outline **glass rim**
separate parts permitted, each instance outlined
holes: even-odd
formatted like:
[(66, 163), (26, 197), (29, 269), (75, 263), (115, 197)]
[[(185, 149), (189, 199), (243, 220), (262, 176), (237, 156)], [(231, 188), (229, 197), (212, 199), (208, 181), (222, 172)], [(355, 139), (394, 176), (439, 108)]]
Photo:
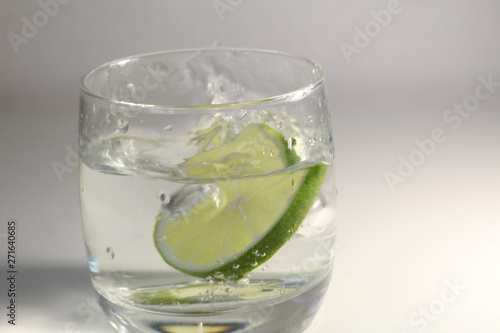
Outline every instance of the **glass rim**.
[[(155, 109), (155, 113), (160, 110), (171, 111), (199, 111), (204, 109), (209, 110), (220, 110), (251, 105), (265, 104), (283, 101), (291, 99), (298, 94), (305, 98), (304, 92), (312, 92), (314, 88), (325, 80), (325, 74), (323, 68), (316, 62), (306, 57), (290, 53), (268, 49), (250, 48), (220, 47), (214, 48), (207, 47), (205, 48), (193, 48), (177, 49), (143, 53), (115, 59), (104, 63), (90, 70), (83, 75), (80, 80), (80, 92), (104, 103), (119, 105), (135, 108), (146, 109)], [(299, 88), (280, 94), (256, 100), (252, 100), (241, 102), (214, 104), (192, 105), (168, 105), (140, 103), (120, 100), (97, 93), (88, 87), (85, 82), (90, 76), (102, 69), (121, 62), (164, 54), (204, 52), (202, 51), (217, 51), (250, 52), (254, 53), (281, 56), (298, 60), (302, 62), (311, 64), (311, 68), (316, 70), (314, 78), (307, 84), (303, 85)]]

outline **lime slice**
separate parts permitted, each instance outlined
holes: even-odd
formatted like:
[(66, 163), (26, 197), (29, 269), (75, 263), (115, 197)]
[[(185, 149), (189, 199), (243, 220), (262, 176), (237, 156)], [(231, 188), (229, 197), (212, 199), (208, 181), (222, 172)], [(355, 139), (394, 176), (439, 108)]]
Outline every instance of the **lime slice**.
[(283, 136), (264, 125), (248, 125), (233, 140), (228, 141), (213, 149), (200, 153), (183, 163), (183, 172), (192, 179), (198, 179), (197, 184), (188, 185), (173, 197), (169, 204), (162, 208), (156, 222), (154, 237), (156, 248), (167, 263), (178, 270), (191, 275), (205, 278), (210, 276), (216, 279), (239, 279), (272, 257), (290, 238), (297, 230), (318, 195), (328, 167), (322, 164), (299, 170), (278, 172), (298, 162), (299, 158), (288, 146)]

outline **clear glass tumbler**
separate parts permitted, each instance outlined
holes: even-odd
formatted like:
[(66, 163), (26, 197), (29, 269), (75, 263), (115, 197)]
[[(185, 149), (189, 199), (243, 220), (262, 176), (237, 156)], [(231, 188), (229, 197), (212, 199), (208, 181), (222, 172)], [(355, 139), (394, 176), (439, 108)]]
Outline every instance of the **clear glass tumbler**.
[(333, 259), (335, 204), (334, 156), (330, 117), (327, 104), (323, 71), (318, 64), (302, 57), (265, 50), (216, 48), (163, 52), (133, 56), (113, 61), (94, 69), (82, 78), (79, 121), (79, 177), (83, 229), (92, 281), (103, 309), (115, 329), (120, 332), (302, 332), (309, 325), (329, 286)]

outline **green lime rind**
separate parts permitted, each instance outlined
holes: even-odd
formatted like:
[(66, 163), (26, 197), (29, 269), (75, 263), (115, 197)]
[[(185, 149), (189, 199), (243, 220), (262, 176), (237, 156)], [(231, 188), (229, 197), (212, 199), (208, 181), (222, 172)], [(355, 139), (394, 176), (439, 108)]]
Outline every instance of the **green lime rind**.
[[(278, 218), (273, 218), (274, 221), (269, 228), (256, 243), (231, 257), (225, 262), (207, 269), (194, 270), (175, 263), (167, 255), (162, 252), (163, 243), (158, 243), (165, 228), (161, 209), (157, 218), (154, 232), (155, 246), (166, 263), (180, 271), (190, 275), (205, 278), (210, 277), (217, 280), (239, 280), (252, 271), (270, 259), (296, 232), (305, 218), (319, 193), (329, 166), (321, 163), (311, 167), (294, 171), (294, 174), (287, 173), (279, 174), (273, 177), (284, 177), (277, 181), (292, 181), (292, 185), (297, 178), (297, 189), (293, 194), (283, 212)], [(290, 149), (283, 135), (263, 124), (253, 124), (266, 136), (280, 149), (282, 168), (287, 168), (299, 162), (300, 158), (296, 153), (294, 149)], [(273, 164), (269, 166), (277, 166)]]
[[(300, 188), (296, 193), (293, 199), (287, 209), (280, 218), (261, 240), (241, 254), (235, 259), (227, 262), (213, 269), (205, 271), (194, 271), (183, 268), (168, 261), (162, 256), (169, 265), (186, 274), (204, 278), (211, 277), (217, 280), (239, 280), (252, 271), (270, 259), (296, 232), (312, 206), (320, 190), (325, 178), (329, 166), (320, 164), (309, 168)], [(161, 211), (156, 222), (155, 234), (162, 218)], [(253, 253), (261, 253), (265, 253), (265, 256), (257, 256)], [(155, 244), (157, 249), (161, 253), (161, 249)]]
[[(217, 268), (196, 276), (213, 276), (219, 273), (227, 279), (239, 280), (252, 271), (270, 259), (296, 232), (305, 218), (319, 193), (327, 172), (328, 166), (323, 164), (310, 167), (301, 186), (288, 208), (281, 217), (259, 242), (247, 250), (236, 259), (226, 263)], [(257, 256), (253, 253), (265, 253), (265, 256)], [(199, 272), (185, 272), (190, 274)]]

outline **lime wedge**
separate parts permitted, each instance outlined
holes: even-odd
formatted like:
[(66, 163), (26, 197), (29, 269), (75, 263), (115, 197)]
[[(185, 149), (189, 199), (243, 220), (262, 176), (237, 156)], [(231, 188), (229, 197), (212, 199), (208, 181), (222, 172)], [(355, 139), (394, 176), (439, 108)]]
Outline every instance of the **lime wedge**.
[(187, 274), (199, 277), (212, 277), (216, 279), (239, 279), (272, 257), (298, 229), (320, 191), (328, 166), (320, 164), (300, 170), (278, 172), (298, 162), (299, 158), (293, 150), (289, 149), (286, 141), (283, 136), (265, 125), (249, 125), (232, 139), (211, 150), (199, 153), (183, 163), (183, 173), (192, 179), (201, 181), (188, 185), (173, 197), (169, 204), (162, 208), (156, 222), (154, 233), (155, 246), (162, 257), (171, 266)]

